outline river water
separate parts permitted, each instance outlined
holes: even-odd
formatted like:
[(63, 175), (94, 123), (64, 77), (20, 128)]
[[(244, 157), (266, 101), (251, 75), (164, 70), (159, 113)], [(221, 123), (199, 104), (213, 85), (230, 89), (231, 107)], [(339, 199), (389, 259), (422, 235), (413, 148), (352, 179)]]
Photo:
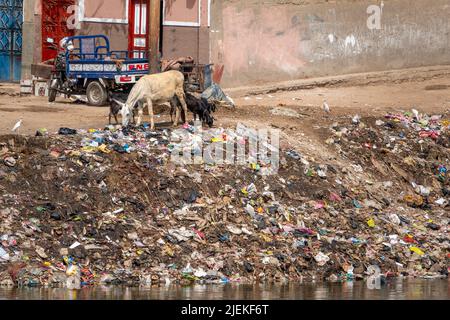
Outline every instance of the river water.
[(0, 300), (124, 300), (264, 300), (375, 300), (379, 299), (386, 300), (448, 300), (450, 296), (448, 279), (433, 280), (413, 279), (414, 280), (394, 279), (384, 284), (378, 289), (369, 289), (364, 281), (337, 283), (318, 283), (275, 285), (236, 285), (232, 284), (220, 285), (199, 285), (186, 287), (176, 286), (169, 286), (141, 288), (117, 287), (107, 287), (85, 288), (81, 290), (70, 290), (58, 288), (34, 288), (12, 289), (0, 288)]

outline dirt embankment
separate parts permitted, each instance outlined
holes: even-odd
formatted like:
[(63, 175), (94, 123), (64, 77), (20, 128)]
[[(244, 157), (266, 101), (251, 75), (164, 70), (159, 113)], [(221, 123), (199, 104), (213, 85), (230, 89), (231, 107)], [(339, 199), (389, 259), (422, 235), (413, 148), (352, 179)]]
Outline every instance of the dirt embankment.
[[(0, 143), (0, 185), (2, 196), (0, 200), (0, 231), (1, 241), (0, 281), (5, 284), (40, 285), (66, 285), (68, 279), (80, 277), (82, 285), (106, 283), (146, 284), (157, 282), (239, 282), (296, 280), (317, 278), (332, 280), (363, 277), (369, 265), (379, 266), (383, 274), (434, 277), (448, 275), (449, 169), (449, 117), (420, 115), (417, 119), (411, 112), (379, 117), (348, 117), (325, 118), (324, 122), (312, 124), (310, 129), (321, 133), (298, 142), (290, 131), (297, 118), (288, 117), (281, 123), (272, 122), (272, 126), (283, 128), (279, 170), (276, 175), (262, 176), (257, 174), (271, 163), (262, 161), (244, 166), (211, 164), (179, 166), (170, 161), (179, 143), (165, 130), (154, 133), (144, 127), (129, 131), (92, 130), (72, 136), (29, 137), (3, 136)], [(214, 137), (220, 143), (229, 136), (226, 131), (218, 131)], [(237, 111), (236, 118), (246, 117)]]

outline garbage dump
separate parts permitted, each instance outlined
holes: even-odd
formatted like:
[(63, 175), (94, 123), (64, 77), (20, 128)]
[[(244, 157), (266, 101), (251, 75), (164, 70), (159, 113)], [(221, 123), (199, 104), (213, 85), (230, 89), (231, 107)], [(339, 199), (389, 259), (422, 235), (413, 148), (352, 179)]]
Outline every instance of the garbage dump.
[[(343, 165), (321, 163), (299, 150), (281, 149), (278, 175), (266, 176), (258, 174), (265, 163), (255, 163), (245, 166), (210, 163), (178, 165), (170, 161), (172, 154), (186, 147), (183, 143), (195, 145), (195, 139), (177, 143), (169, 129), (152, 132), (146, 124), (138, 128), (121, 130), (111, 127), (87, 130), (64, 128), (53, 135), (40, 128), (36, 137), (0, 136), (0, 285), (21, 286), (51, 286), (74, 288), (102, 284), (145, 285), (164, 283), (239, 283), (322, 280), (356, 280), (365, 278), (374, 267), (378, 267), (384, 276), (408, 276), (430, 278), (448, 276), (450, 252), (448, 235), (450, 190), (449, 179), (449, 117), (418, 115), (408, 112), (402, 114), (388, 114), (384, 119), (343, 117), (328, 129), (326, 143)], [(225, 143), (228, 137), (225, 130), (204, 138), (205, 142)], [(186, 126), (181, 129), (193, 135), (196, 127)]]

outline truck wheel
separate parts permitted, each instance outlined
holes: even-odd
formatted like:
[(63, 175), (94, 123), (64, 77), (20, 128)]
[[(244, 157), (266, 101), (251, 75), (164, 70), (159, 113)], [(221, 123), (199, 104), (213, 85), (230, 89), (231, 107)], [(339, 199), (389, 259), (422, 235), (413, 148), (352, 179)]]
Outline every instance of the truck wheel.
[(89, 104), (89, 105), (96, 106), (101, 106), (105, 105), (108, 97), (107, 96), (107, 91), (105, 87), (100, 83), (97, 81), (92, 81), (88, 86), (86, 92), (87, 97)]
[(48, 101), (50, 102), (54, 102), (56, 98), (57, 92), (57, 90), (55, 89), (49, 89), (49, 94)]

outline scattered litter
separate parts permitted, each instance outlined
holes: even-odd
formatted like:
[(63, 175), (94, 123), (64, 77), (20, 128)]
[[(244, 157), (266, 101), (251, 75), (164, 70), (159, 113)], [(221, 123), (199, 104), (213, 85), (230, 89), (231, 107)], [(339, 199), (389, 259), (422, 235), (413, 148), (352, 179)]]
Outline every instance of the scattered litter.
[[(2, 195), (0, 199), (0, 275), (9, 279), (8, 266), (13, 262), (18, 264), (16, 283), (21, 286), (58, 285), (73, 288), (101, 284), (117, 284), (190, 283), (198, 281), (215, 283), (318, 279), (345, 280), (364, 277), (368, 266), (377, 264), (384, 273), (421, 277), (448, 276), (447, 230), (450, 194), (449, 175), (449, 122), (444, 117), (406, 112), (402, 114), (388, 114), (383, 120), (361, 117), (354, 123), (354, 119), (344, 118), (330, 127), (327, 149), (335, 149), (345, 164), (320, 162), (318, 155), (309, 155), (303, 150), (282, 149), (280, 153), (280, 169), (278, 175), (263, 177), (256, 172), (268, 164), (260, 162), (245, 166), (218, 164), (213, 161), (196, 165), (180, 165), (170, 161), (171, 156), (196, 146), (195, 127), (189, 126), (173, 131), (166, 129), (152, 132), (146, 127), (119, 129), (109, 126), (103, 129), (78, 130), (63, 128), (56, 134), (47, 134), (22, 140), (0, 139), (0, 175)], [(202, 142), (209, 145), (212, 140), (224, 144), (233, 133), (238, 141), (245, 142), (243, 135), (252, 133), (241, 125), (235, 133), (220, 128)]]

